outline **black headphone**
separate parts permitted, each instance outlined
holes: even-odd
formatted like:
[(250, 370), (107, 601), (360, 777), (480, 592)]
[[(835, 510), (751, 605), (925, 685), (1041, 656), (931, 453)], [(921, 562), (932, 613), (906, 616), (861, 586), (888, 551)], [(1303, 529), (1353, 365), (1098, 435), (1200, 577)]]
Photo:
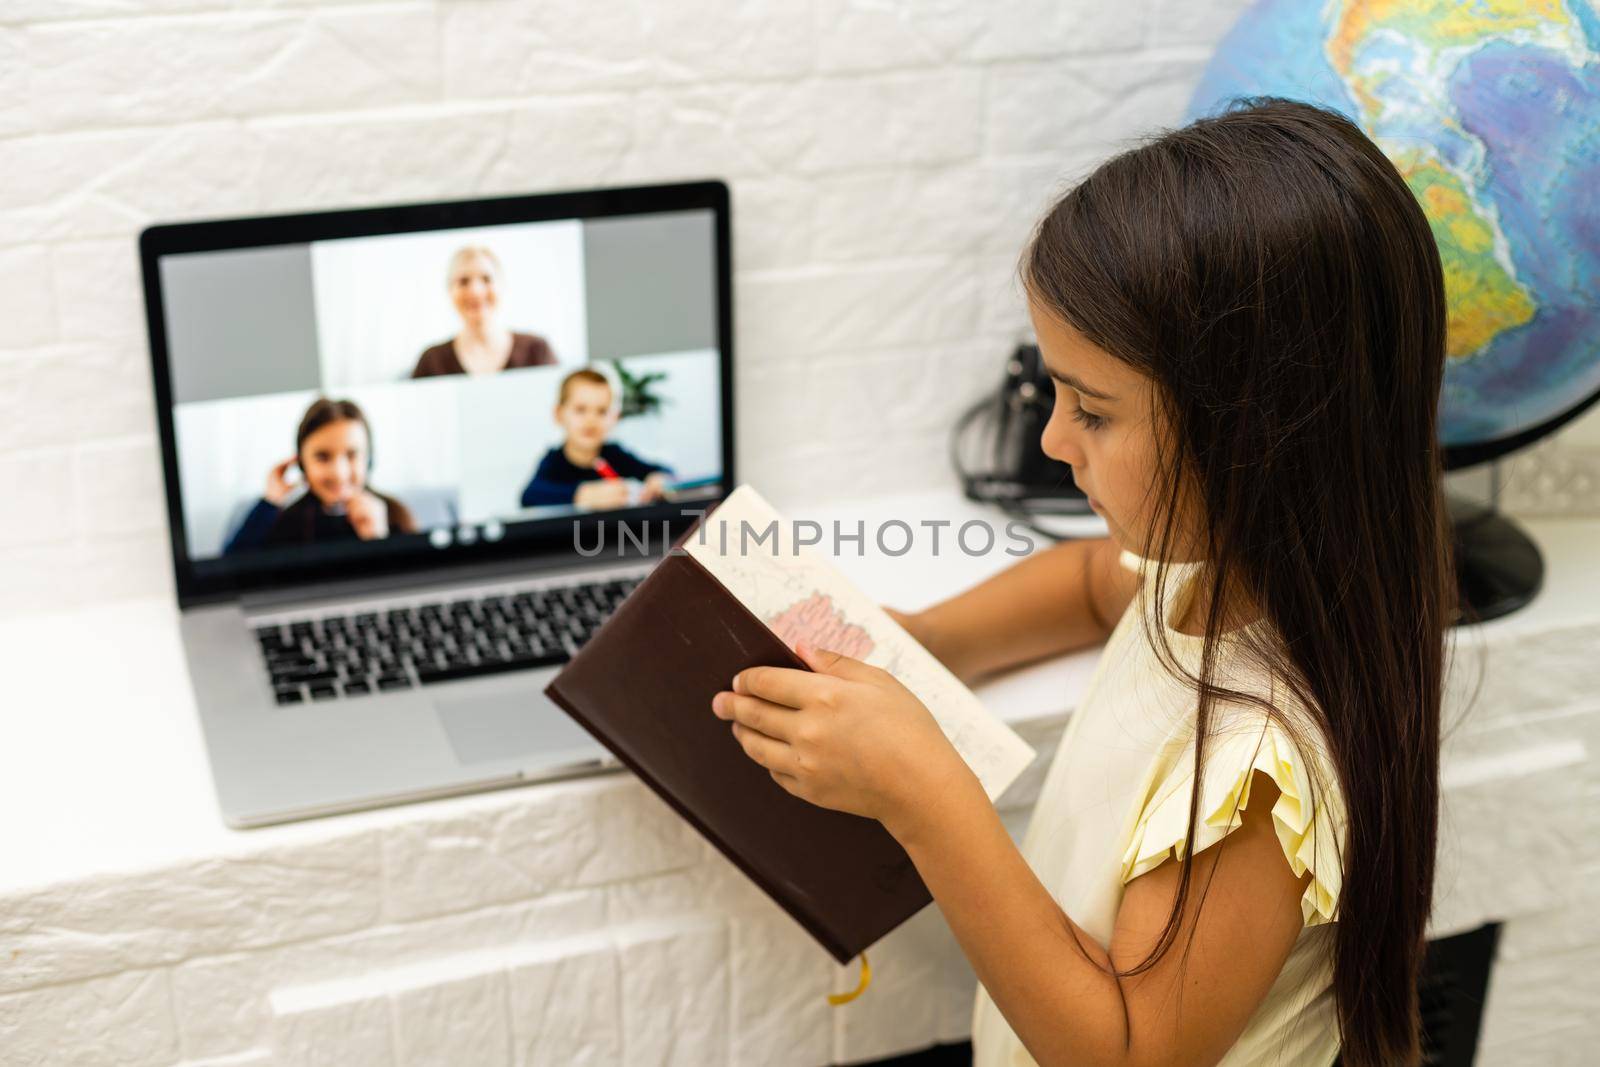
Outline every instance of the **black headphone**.
[[(1072, 480), (1070, 466), (1045, 456), (1038, 441), (1054, 407), (1054, 389), (1037, 344), (1019, 344), (1006, 362), (1004, 379), (998, 389), (976, 402), (958, 417), (949, 441), (949, 459), (967, 498), (976, 502), (993, 504), (1035, 531), (1055, 541), (1067, 536), (1040, 526), (1034, 519), (1049, 515), (1076, 516), (1091, 513), (1084, 496)], [(962, 454), (975, 426), (989, 430), (989, 466), (971, 469)]]

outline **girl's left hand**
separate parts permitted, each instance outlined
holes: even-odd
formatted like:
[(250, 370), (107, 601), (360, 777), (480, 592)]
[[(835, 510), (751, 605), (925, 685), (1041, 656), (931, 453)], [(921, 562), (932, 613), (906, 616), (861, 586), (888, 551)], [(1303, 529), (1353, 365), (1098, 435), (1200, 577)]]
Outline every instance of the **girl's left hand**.
[(896, 837), (910, 830), (913, 820), (933, 806), (929, 802), (972, 773), (922, 702), (887, 671), (846, 656), (799, 642), (796, 651), (813, 671), (764, 666), (743, 669), (733, 680), (734, 692), (717, 692), (711, 706), (717, 717), (734, 720), (731, 729), (748, 756), (762, 765), (785, 790), (816, 805), (879, 820)]

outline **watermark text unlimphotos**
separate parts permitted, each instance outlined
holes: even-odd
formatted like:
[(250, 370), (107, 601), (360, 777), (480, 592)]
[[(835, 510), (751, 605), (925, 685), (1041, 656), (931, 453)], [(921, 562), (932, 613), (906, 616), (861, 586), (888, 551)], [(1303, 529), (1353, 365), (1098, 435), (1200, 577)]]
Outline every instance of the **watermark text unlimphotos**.
[(721, 554), (797, 555), (802, 548), (819, 547), (835, 557), (851, 553), (865, 557), (870, 545), (885, 556), (898, 557), (919, 549), (934, 557), (953, 552), (982, 557), (998, 550), (1015, 557), (1027, 556), (1036, 546), (1027, 526), (1018, 520), (1009, 520), (1001, 531), (988, 520), (972, 519), (959, 524), (947, 519), (925, 519), (914, 522), (894, 518), (869, 525), (864, 519), (851, 523), (832, 520), (831, 531), (813, 520), (789, 520), (787, 532), (777, 518), (760, 527), (744, 518), (736, 522), (706, 517), (706, 510), (684, 509), (683, 515), (703, 519), (683, 545), (673, 547), (670, 520), (659, 520), (659, 542), (654, 542), (651, 523), (572, 523), (575, 552), (588, 558), (602, 555), (609, 549), (619, 556), (650, 553), (664, 547), (681, 554), (689, 542), (713, 546)]

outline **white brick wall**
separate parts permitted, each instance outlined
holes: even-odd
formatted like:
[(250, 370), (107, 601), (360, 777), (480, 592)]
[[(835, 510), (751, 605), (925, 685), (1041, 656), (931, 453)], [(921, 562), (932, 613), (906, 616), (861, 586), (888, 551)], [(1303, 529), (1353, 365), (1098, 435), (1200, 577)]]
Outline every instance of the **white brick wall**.
[(0, 206), (0, 492), (10, 517), (0, 535), (0, 615), (171, 589), (135, 246), (136, 232), (151, 222), (712, 176), (729, 179), (734, 191), (740, 458), (745, 476), (778, 495), (814, 485), (818, 463), (840, 492), (932, 484), (944, 472), (945, 434), (957, 409), (994, 383), (1002, 356), (1025, 323), (1009, 274), (1027, 226), (1068, 177), (1151, 125), (1177, 122), (1208, 49), (1244, 1), (1140, 0), (1124, 4), (1038, 0), (987, 5), (958, 0), (518, 2), (514, 0), (5, 0), (0, 5)]
[[(1010, 274), (1024, 234), (1050, 196), (1124, 140), (1177, 120), (1212, 46), (1247, 0), (1013, 0), (997, 5), (961, 0), (640, 0), (601, 4), (480, 0), (7, 0), (0, 4), (0, 206), (0, 493), (12, 518), (0, 534), (0, 615), (171, 589), (134, 238), (150, 222), (711, 176), (727, 177), (734, 189), (740, 425), (737, 447), (745, 476), (778, 494), (812, 486), (819, 466), (840, 493), (932, 484), (943, 475), (946, 431), (957, 409), (993, 384), (1001, 357), (1026, 324)], [(1600, 470), (1589, 457), (1600, 428), (1600, 415), (1568, 433), (1580, 475), (1528, 468), (1517, 506), (1541, 511), (1539, 492), (1586, 511)]]
[(50, 886), (0, 899), (0, 1063), (169, 1065), (222, 1064), (473, 1064), (814, 1064), (884, 1055), (965, 1034), (975, 984), (936, 908), (926, 909), (874, 948), (871, 998), (859, 1005), (830, 1008), (825, 994), (853, 988), (855, 970), (836, 966), (803, 931), (636, 779), (618, 774), (563, 789), (522, 789), (475, 798), (465, 815), (399, 820), (377, 832), (350, 832), (332, 823), (321, 841), (154, 871), (133, 871), (74, 886)]
[[(171, 590), (134, 240), (150, 222), (721, 175), (733, 184), (743, 475), (777, 494), (814, 488), (821, 468), (837, 493), (932, 484), (943, 475), (946, 431), (956, 410), (988, 386), (1025, 320), (1009, 275), (1024, 232), (1051, 195), (1124, 139), (1177, 119), (1211, 46), (1246, 0), (1010, 0), (787, 0), (783, 2), (420, 0), (0, 0), (0, 499), (0, 615)], [(0, 1063), (258, 1066), (274, 1063), (612, 1063), (815, 1063), (867, 1058), (966, 1034), (973, 978), (933, 908), (875, 950), (873, 992), (865, 1004), (829, 1009), (822, 995), (855, 982), (636, 782), (616, 777), (577, 808), (526, 790), (487, 799), (475, 816), (125, 876), (0, 902)], [(1600, 935), (1592, 906), (1600, 784), (1584, 752), (1600, 751), (1591, 631), (1573, 632), (1498, 653), (1538, 667), (1497, 676), (1488, 714), (1453, 743), (1486, 761), (1450, 802), (1468, 816), (1496, 821), (1529, 859), (1462, 850), (1461, 870), (1514, 873), (1522, 914), (1509, 926), (1486, 1034), (1486, 1063), (1571, 1062), (1596, 1040)], [(1441, 904), (1441, 918), (1466, 924), (1489, 908), (1468, 877)], [(1545, 834), (1529, 838), (1508, 793), (1552, 815)], [(1547, 763), (1497, 765), (1495, 754), (1532, 747)], [(1060, 719), (1034, 728), (1046, 766)], [(1600, 441), (1593, 416), (1573, 439)], [(1006, 813), (1019, 835), (1027, 808)]]

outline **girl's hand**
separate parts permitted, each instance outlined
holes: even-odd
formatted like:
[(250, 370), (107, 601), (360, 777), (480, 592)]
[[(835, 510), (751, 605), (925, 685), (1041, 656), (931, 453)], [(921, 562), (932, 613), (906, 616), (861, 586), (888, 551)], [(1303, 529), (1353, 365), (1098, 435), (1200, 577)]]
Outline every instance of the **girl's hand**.
[(766, 666), (748, 668), (735, 676), (732, 692), (718, 692), (711, 703), (717, 717), (733, 720), (731, 729), (748, 756), (763, 766), (785, 790), (819, 806), (879, 820), (895, 837), (911, 831), (916, 820), (931, 808), (930, 801), (972, 773), (920, 700), (886, 671), (832, 651), (814, 649), (800, 641), (796, 651), (813, 672)]
[(268, 474), (264, 498), (275, 507), (281, 507), (293, 490), (293, 486), (288, 479), (288, 472), (297, 461), (297, 456), (291, 456), (274, 465)]
[(388, 536), (387, 508), (384, 502), (370, 492), (362, 491), (352, 498), (347, 508), (347, 517), (358, 536), (364, 540), (380, 539)]

